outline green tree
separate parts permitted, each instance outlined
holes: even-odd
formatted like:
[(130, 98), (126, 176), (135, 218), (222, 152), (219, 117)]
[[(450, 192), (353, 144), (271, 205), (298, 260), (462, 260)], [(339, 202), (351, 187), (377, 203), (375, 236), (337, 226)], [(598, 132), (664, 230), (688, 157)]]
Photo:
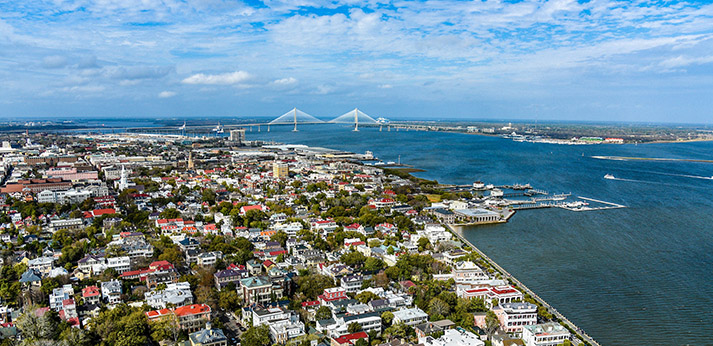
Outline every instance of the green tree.
[(492, 311), (488, 311), (486, 315), (485, 322), (485, 326), (484, 330), (488, 336), (488, 340), (491, 340), (496, 330), (500, 327), (500, 323), (498, 318), (497, 317)]
[(242, 334), (242, 345), (249, 346), (267, 346), (271, 345), (270, 339), (270, 335), (269, 330), (267, 325), (262, 325), (258, 327), (252, 327), (248, 328), (246, 332)]
[(318, 320), (323, 320), (332, 318), (332, 312), (330, 308), (326, 306), (320, 306), (317, 310), (315, 314), (315, 319)]
[(364, 304), (365, 304), (373, 300), (381, 298), (379, 296), (369, 291), (365, 291), (358, 294), (357, 294), (355, 298), (360, 302)]
[(389, 311), (386, 311), (381, 314), (382, 323), (383, 322), (386, 327), (391, 326), (394, 317), (393, 313)]
[(450, 306), (446, 302), (436, 296), (435, 298), (431, 299), (429, 303), (429, 314), (435, 316), (441, 316), (437, 319), (441, 319), (445, 316), (447, 316), (450, 311)]
[(298, 287), (297, 291), (305, 295), (308, 299), (313, 300), (317, 298), (317, 296), (323, 292), (325, 288), (329, 288), (334, 287), (334, 281), (329, 277), (324, 275), (318, 274), (309, 274), (309, 275), (297, 277), (297, 281)]
[(351, 322), (347, 327), (347, 331), (350, 333), (354, 333), (358, 332), (362, 330), (362, 328), (360, 324), (355, 322)]
[(221, 308), (232, 311), (240, 307), (240, 300), (238, 295), (235, 290), (224, 289), (219, 292), (218, 304)]
[(167, 209), (166, 209), (160, 213), (160, 217), (166, 219), (174, 219), (182, 217), (181, 216), (181, 212), (174, 208), (169, 208)]

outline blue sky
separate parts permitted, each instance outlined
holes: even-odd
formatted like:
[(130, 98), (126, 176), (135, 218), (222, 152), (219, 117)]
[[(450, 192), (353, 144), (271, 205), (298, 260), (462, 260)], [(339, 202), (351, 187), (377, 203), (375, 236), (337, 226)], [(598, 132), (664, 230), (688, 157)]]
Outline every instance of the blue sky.
[(241, 117), (279, 115), (295, 106), (311, 114), (328, 118), (358, 107), (374, 117), (443, 119), (458, 118), (671, 122), (713, 122), (713, 5), (703, 1), (448, 1), (344, 1), (122, 0), (18, 1), (0, 0), (0, 117), (43, 116), (232, 116)]

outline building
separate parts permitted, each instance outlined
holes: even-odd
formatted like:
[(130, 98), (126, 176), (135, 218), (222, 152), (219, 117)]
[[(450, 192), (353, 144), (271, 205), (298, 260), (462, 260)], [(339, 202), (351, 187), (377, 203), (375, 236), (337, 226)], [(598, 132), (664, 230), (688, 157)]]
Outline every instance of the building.
[(198, 330), (204, 326), (206, 322), (209, 322), (211, 317), (211, 307), (205, 304), (193, 304), (175, 308), (173, 312), (177, 318), (180, 327), (185, 330), (192, 331)]
[(240, 289), (243, 299), (244, 305), (249, 305), (259, 303), (267, 303), (271, 301), (272, 284), (270, 280), (262, 277), (248, 277), (240, 280)]
[(470, 289), (461, 287), (456, 288), (456, 292), (459, 297), (468, 299), (477, 298), (483, 299), (486, 305), (490, 305), (494, 299), (497, 300), (497, 305), (519, 301), (523, 300), (523, 294), (512, 286), (508, 286), (486, 287)]
[(437, 218), (442, 222), (447, 224), (451, 224), (455, 223), (456, 220), (456, 216), (454, 212), (450, 210), (443, 208), (437, 208), (433, 209), (429, 209), (429, 213), (433, 215)]
[(213, 251), (215, 252), (206, 252), (199, 255), (198, 254), (197, 260), (197, 264), (200, 266), (210, 266), (214, 265), (217, 261), (218, 259), (222, 259), (223, 255), (222, 252), (218, 251)]
[(273, 177), (277, 179), (284, 179), (288, 178), (289, 174), (289, 167), (287, 164), (280, 162), (274, 162), (273, 165)]
[(105, 301), (109, 304), (116, 304), (121, 303), (122, 285), (121, 281), (115, 280), (111, 280), (113, 281), (101, 282), (101, 286), (102, 298)]
[(361, 290), (363, 281), (363, 276), (359, 274), (349, 275), (342, 276), (340, 280), (342, 288), (348, 293), (355, 293)]
[(205, 328), (196, 332), (190, 334), (189, 337), (190, 346), (228, 346), (228, 340), (224, 333), (221, 329), (213, 329), (210, 322), (207, 322)]
[(251, 313), (253, 326), (259, 326), (265, 324), (270, 324), (276, 321), (288, 319), (290, 317), (290, 313), (282, 307), (273, 307), (269, 308), (254, 308)]
[(278, 321), (269, 324), (269, 328), (271, 339), (272, 337), (273, 342), (280, 344), (286, 344), (290, 340), (296, 338), (300, 336), (305, 335), (305, 326), (303, 322), (299, 321), (299, 318), (295, 315), (291, 315), (291, 318)]
[(169, 283), (164, 290), (157, 290), (146, 292), (144, 294), (146, 304), (155, 309), (160, 309), (165, 308), (169, 305), (176, 306), (188, 305), (193, 303), (193, 297), (190, 288), (190, 284), (187, 282), (181, 282), (177, 283)]
[(245, 141), (245, 132), (246, 132), (244, 128), (240, 128), (242, 129), (237, 129), (229, 131), (229, 141), (230, 141), (238, 145), (242, 145)]
[(53, 290), (49, 297), (50, 308), (55, 311), (59, 311), (63, 309), (63, 302), (66, 300), (71, 299), (74, 294), (74, 290), (71, 284), (66, 284), (61, 287), (57, 288)]
[(469, 261), (456, 262), (453, 273), (453, 277), (454, 281), (458, 284), (472, 284), (482, 280), (488, 280), (489, 278), (487, 274), (478, 266), (474, 262)]
[(534, 325), (524, 326), (522, 330), (522, 338), (527, 346), (554, 346), (562, 343), (566, 340), (570, 340), (570, 332), (563, 326), (554, 322)]
[(189, 331), (196, 331), (202, 328), (206, 323), (210, 322), (211, 314), (211, 307), (205, 304), (192, 304), (178, 307), (174, 309), (170, 309), (166, 308), (158, 310), (148, 311), (145, 314), (150, 322), (159, 321), (175, 316), (175, 320), (181, 329)]
[(428, 315), (423, 311), (417, 307), (408, 309), (404, 309), (397, 311), (393, 312), (394, 317), (393, 322), (394, 324), (402, 322), (406, 325), (413, 326), (426, 322), (428, 319)]
[(321, 305), (327, 305), (332, 306), (334, 302), (349, 299), (346, 295), (346, 290), (342, 287), (334, 287), (330, 288), (324, 289), (323, 294), (318, 296), (318, 300)]
[(88, 286), (82, 290), (82, 297), (85, 305), (97, 305), (100, 303), (101, 299), (101, 292), (99, 288), (95, 286)]
[(492, 310), (499, 319), (501, 327), (505, 332), (513, 334), (521, 334), (523, 326), (534, 325), (537, 323), (537, 306), (530, 303), (504, 303), (492, 309)]
[(36, 273), (42, 276), (45, 276), (52, 270), (54, 259), (53, 257), (39, 257), (28, 261), (27, 266), (28, 264), (28, 269), (32, 270)]
[(348, 326), (353, 323), (359, 324), (361, 328), (361, 331), (368, 333), (372, 331), (379, 333), (381, 332), (381, 318), (379, 312), (371, 312), (355, 315), (346, 315), (338, 317), (335, 319), (320, 320), (316, 322), (316, 331), (328, 334), (334, 338), (349, 334), (348, 330)]
[(214, 277), (215, 285), (218, 290), (222, 290), (226, 286), (232, 282), (237, 288), (240, 284), (239, 282), (242, 277), (241, 273), (233, 269), (226, 269), (224, 270), (218, 271), (214, 273)]
[(471, 223), (491, 223), (504, 221), (504, 220), (499, 213), (490, 210), (479, 208), (464, 208), (462, 209), (456, 209), (453, 211), (457, 219)]
[(425, 337), (421, 343), (425, 346), (483, 346), (486, 344), (481, 340), (479, 339), (477, 335), (461, 328), (457, 328), (453, 329), (445, 330), (443, 335), (436, 339), (430, 336)]

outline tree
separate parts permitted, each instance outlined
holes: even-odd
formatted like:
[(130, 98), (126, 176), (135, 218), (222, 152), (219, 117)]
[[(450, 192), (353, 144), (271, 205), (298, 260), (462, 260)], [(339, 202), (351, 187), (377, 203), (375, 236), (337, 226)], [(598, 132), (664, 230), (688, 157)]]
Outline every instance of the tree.
[(280, 230), (281, 231), (277, 231), (270, 239), (272, 241), (274, 241), (280, 243), (280, 245), (284, 247), (286, 244), (286, 242), (289, 237), (284, 231)]
[(215, 192), (211, 189), (204, 189), (202, 193), (202, 201), (205, 202), (210, 203), (208, 204), (212, 205), (215, 203), (217, 197)]
[(358, 332), (362, 330), (362, 328), (360, 324), (356, 322), (353, 322), (349, 324), (347, 330), (350, 333), (354, 333)]
[(439, 320), (440, 319), (447, 315), (450, 311), (450, 306), (446, 302), (437, 297), (431, 299), (429, 303), (429, 314), (433, 316), (440, 316)]
[(51, 310), (46, 312), (41, 316), (38, 316), (37, 310), (38, 306), (31, 306), (25, 313), (20, 316), (16, 322), (17, 327), (20, 329), (27, 345), (32, 345), (35, 343), (40, 343), (45, 341), (56, 340), (61, 331), (59, 328), (59, 317), (56, 312)]
[(166, 219), (173, 219), (180, 218), (181, 214), (177, 209), (173, 208), (170, 208), (166, 209), (160, 213), (160, 217)]
[(360, 302), (364, 304), (365, 304), (375, 299), (379, 299), (380, 297), (372, 292), (368, 291), (365, 291), (358, 294), (357, 294), (355, 298)]
[(234, 289), (224, 289), (219, 292), (218, 304), (221, 308), (232, 311), (236, 309), (240, 306), (240, 301), (239, 297), (237, 293)]
[(388, 311), (386, 311), (381, 314), (382, 323), (383, 322), (385, 326), (389, 326), (392, 324), (394, 316), (392, 312)]
[(488, 340), (491, 340), (492, 337), (495, 332), (499, 327), (500, 323), (497, 317), (492, 311), (488, 311), (486, 315), (485, 322), (485, 326), (484, 330), (488, 336)]
[(159, 260), (165, 260), (169, 262), (175, 266), (182, 266), (184, 262), (184, 257), (181, 251), (178, 246), (172, 245), (172, 246), (165, 248), (161, 254), (158, 257)]
[(421, 237), (418, 241), (417, 243), (419, 251), (422, 252), (428, 249), (431, 249), (431, 244), (428, 238), (424, 237)]
[(386, 265), (383, 260), (373, 257), (368, 257), (364, 263), (364, 265), (363, 270), (368, 271), (377, 271), (382, 269), (386, 267)]
[(365, 263), (367, 259), (361, 252), (356, 251), (352, 251), (341, 256), (339, 261), (349, 266), (356, 267), (358, 267)]
[(242, 334), (242, 345), (249, 346), (267, 346), (271, 345), (270, 336), (269, 330), (267, 325), (262, 325), (258, 327), (252, 327), (248, 328), (246, 332)]
[(315, 314), (315, 319), (318, 320), (323, 320), (332, 318), (332, 312), (330, 308), (326, 306), (320, 306), (317, 310)]
[(318, 274), (309, 274), (311, 275), (301, 276), (297, 278), (298, 288), (298, 292), (302, 293), (309, 299), (313, 300), (317, 298), (317, 296), (323, 292), (325, 288), (329, 288), (334, 287), (334, 281), (329, 277), (324, 275)]

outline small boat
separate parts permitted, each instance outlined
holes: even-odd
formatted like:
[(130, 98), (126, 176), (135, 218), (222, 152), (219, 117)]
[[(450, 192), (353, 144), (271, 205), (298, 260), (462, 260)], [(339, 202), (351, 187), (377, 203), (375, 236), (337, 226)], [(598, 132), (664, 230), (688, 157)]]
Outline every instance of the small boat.
[(606, 174), (604, 177), (604, 179), (617, 179), (612, 175), (610, 174)]

